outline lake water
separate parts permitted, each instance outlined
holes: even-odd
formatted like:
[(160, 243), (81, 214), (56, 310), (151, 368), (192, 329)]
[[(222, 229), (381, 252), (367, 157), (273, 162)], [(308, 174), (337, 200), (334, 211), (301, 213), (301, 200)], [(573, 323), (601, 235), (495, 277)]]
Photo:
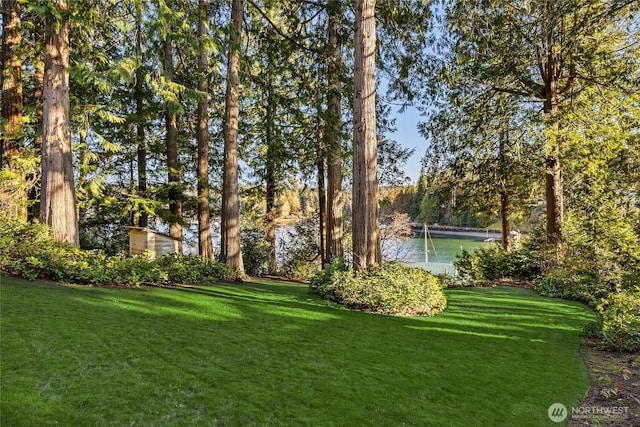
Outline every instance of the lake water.
[(459, 237), (433, 237), (428, 242), (428, 252), (426, 257), (425, 252), (425, 238), (412, 238), (399, 244), (404, 252), (403, 256), (398, 258), (399, 261), (407, 265), (423, 268), (435, 274), (440, 274), (444, 273), (454, 275), (456, 270), (452, 263), (456, 260), (456, 255), (461, 253), (463, 249), (472, 252), (477, 249), (496, 243), (485, 242), (482, 238)]
[[(492, 244), (484, 241), (486, 236), (449, 236), (435, 235), (428, 242), (428, 263), (425, 254), (425, 238), (411, 238), (402, 242), (386, 241), (382, 242), (383, 259), (389, 261), (394, 260), (406, 265), (423, 268), (435, 274), (440, 274), (444, 273), (454, 275), (455, 269), (453, 263), (456, 259), (456, 255), (461, 253), (464, 248), (471, 253), (476, 249)], [(185, 253), (192, 254), (197, 254), (197, 225), (183, 228), (185, 239)], [(283, 257), (282, 249), (287, 247), (285, 243), (291, 239), (290, 233), (294, 231), (294, 227), (278, 227), (276, 234), (279, 251), (279, 258)], [(219, 250), (219, 236), (215, 228), (212, 233), (212, 237), (215, 251)]]

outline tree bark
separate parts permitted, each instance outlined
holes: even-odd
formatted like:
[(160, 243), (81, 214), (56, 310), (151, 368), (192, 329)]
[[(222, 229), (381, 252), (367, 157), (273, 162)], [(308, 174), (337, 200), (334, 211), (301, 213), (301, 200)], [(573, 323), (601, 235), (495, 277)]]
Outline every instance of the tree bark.
[(3, 0), (2, 13), (3, 18), (2, 47), (2, 117), (5, 121), (0, 150), (0, 167), (5, 167), (5, 162), (10, 163), (12, 156), (18, 153), (23, 133), (22, 115), (23, 101), (21, 59), (18, 50), (21, 43), (21, 24), (20, 11), (21, 7), (17, 0)]
[[(275, 204), (278, 184), (278, 180), (280, 176), (280, 165), (282, 161), (282, 155), (280, 143), (276, 138), (275, 126), (276, 114), (276, 103), (274, 91), (273, 76), (276, 64), (275, 53), (273, 49), (269, 49), (267, 53), (267, 67), (265, 71), (264, 85), (265, 131), (265, 144), (267, 149), (265, 159), (266, 206), (264, 219), (266, 239), (270, 247), (268, 274), (275, 274), (278, 269), (277, 263), (276, 242), (276, 208)], [(267, 42), (274, 40), (270, 31), (267, 35)]]
[[(33, 125), (37, 130), (34, 140), (34, 151), (41, 156), (43, 143), (42, 139), (43, 109), (44, 68), (44, 55), (40, 55), (34, 66), (34, 78), (36, 86), (34, 92), (34, 101), (37, 109), (36, 112), (37, 122)], [(41, 180), (41, 170), (36, 170), (29, 180), (34, 184), (30, 186), (28, 197), (31, 204), (28, 216), (30, 222), (38, 220), (40, 216)]]
[[(562, 257), (563, 245), (563, 233), (562, 229), (564, 217), (563, 182), (563, 169), (560, 158), (561, 140), (559, 133), (560, 128), (557, 120), (560, 96), (559, 92), (558, 81), (560, 75), (558, 68), (558, 54), (556, 50), (556, 42), (553, 34), (550, 30), (546, 35), (545, 48), (545, 62), (542, 72), (544, 84), (544, 113), (550, 115), (551, 127), (548, 132), (545, 184), (546, 208), (546, 226), (547, 242), (554, 246), (558, 260)], [(547, 0), (546, 5), (546, 16), (550, 19), (554, 16), (555, 0)]]
[(560, 129), (557, 119), (559, 108), (559, 98), (554, 46), (550, 36), (548, 43), (548, 50), (546, 66), (545, 92), (546, 96), (544, 103), (544, 113), (550, 115), (551, 127), (548, 131), (545, 183), (546, 209), (546, 226), (547, 242), (554, 245), (558, 259), (562, 256), (563, 244), (563, 233), (562, 229), (564, 217), (563, 182), (563, 169), (560, 157), (561, 144)]
[(265, 217), (266, 233), (266, 238), (270, 247), (269, 263), (268, 270), (269, 274), (275, 274), (277, 271), (276, 236), (276, 225), (275, 221), (276, 217), (275, 202), (275, 185), (272, 176), (270, 180), (268, 175), (266, 189), (266, 213)]
[(326, 246), (327, 236), (326, 230), (327, 218), (326, 210), (327, 211), (326, 185), (325, 178), (325, 156), (324, 137), (321, 123), (321, 107), (317, 105), (317, 142), (318, 146), (317, 153), (317, 178), (318, 190), (319, 212), (319, 245), (321, 264), (323, 268), (328, 262)]
[(2, 118), (4, 122), (4, 128), (0, 145), (0, 169), (6, 167), (18, 175), (4, 185), (2, 199), (9, 195), (6, 208), (10, 209), (13, 214), (25, 220), (28, 218), (27, 196), (27, 187), (25, 177), (20, 175), (16, 157), (20, 157), (20, 152), (23, 145), (23, 93), (21, 68), (22, 64), (19, 50), (21, 43), (21, 31), (20, 4), (15, 0), (3, 0), (2, 13), (3, 20), (2, 43)]
[(501, 216), (501, 223), (502, 241), (503, 251), (510, 252), (512, 248), (512, 242), (510, 232), (510, 224), (509, 219), (510, 209), (509, 196), (507, 191), (504, 188), (501, 192), (501, 206), (500, 210)]
[(79, 245), (78, 223), (75, 197), (69, 114), (69, 23), (67, 15), (69, 11), (67, 0), (53, 0), (53, 5), (62, 16), (58, 22), (48, 19), (46, 25), (45, 69), (43, 95), (43, 134), (41, 222), (50, 226), (56, 239), (77, 246)]
[(556, 252), (560, 255), (563, 248), (563, 232), (562, 228), (564, 214), (563, 197), (563, 168), (559, 156), (560, 145), (558, 141), (553, 141), (550, 152), (546, 159), (546, 163), (547, 169), (545, 177), (545, 191), (547, 208), (546, 215), (546, 225), (547, 241), (555, 246)]
[(356, 0), (355, 56), (354, 90), (353, 191), (353, 266), (355, 270), (366, 270), (381, 263), (381, 252), (378, 216), (377, 153), (376, 126), (376, 98), (375, 61), (376, 43), (375, 20), (375, 0)]
[(509, 220), (510, 210), (510, 206), (509, 193), (505, 182), (507, 178), (506, 175), (508, 173), (506, 169), (507, 161), (505, 158), (506, 152), (506, 146), (508, 138), (507, 121), (507, 120), (501, 118), (500, 123), (501, 130), (499, 136), (499, 144), (498, 163), (499, 173), (501, 177), (500, 208), (502, 240), (503, 251), (510, 252), (512, 248), (512, 244), (510, 232), (510, 224)]
[[(136, 19), (136, 60), (137, 64), (134, 94), (136, 102), (136, 136), (137, 158), (137, 192), (139, 197), (146, 197), (147, 189), (147, 175), (146, 171), (147, 165), (147, 152), (145, 139), (144, 116), (144, 102), (143, 85), (144, 73), (142, 67), (142, 33), (141, 22), (142, 18), (139, 13)], [(148, 214), (143, 210), (139, 215), (137, 225), (141, 227), (148, 227)]]
[(277, 152), (274, 150), (276, 141), (274, 139), (275, 113), (274, 103), (271, 94), (272, 88), (269, 81), (266, 88), (267, 94), (266, 117), (266, 143), (267, 147), (266, 162), (266, 213), (265, 217), (266, 233), (266, 237), (270, 247), (270, 257), (268, 270), (269, 274), (275, 274), (277, 270), (276, 243), (276, 225), (275, 221), (276, 217), (275, 201), (276, 197), (276, 174)]
[(240, 87), (239, 74), (240, 47), (243, 16), (243, 0), (232, 0), (231, 23), (231, 35), (228, 48), (227, 82), (224, 127), (224, 167), (222, 204), (221, 257), (225, 264), (243, 274), (244, 268), (241, 249), (239, 208), (238, 159), (238, 129), (239, 107), (239, 91)]
[[(180, 167), (178, 155), (178, 136), (177, 115), (175, 111), (176, 107), (173, 102), (166, 102), (165, 125), (166, 134), (165, 138), (168, 173), (168, 182), (169, 188), (168, 195), (170, 212), (172, 216), (169, 235), (179, 240), (178, 247), (178, 253), (183, 253), (182, 240), (182, 226), (179, 221), (182, 219), (182, 193), (180, 189)], [(173, 46), (169, 35), (163, 42), (165, 66), (165, 73), (168, 81), (173, 81), (174, 72), (173, 53)]]
[[(197, 174), (198, 186), (198, 222), (199, 254), (202, 258), (213, 259), (214, 254), (211, 236), (210, 213), (210, 208), (208, 158), (209, 153), (208, 108), (208, 96), (204, 96), (198, 101), (197, 112), (197, 124), (198, 166)], [(198, 90), (202, 93), (208, 93), (208, 87), (206, 74), (207, 62), (206, 50), (201, 46), (198, 61), (198, 69), (199, 73)], [(198, 26), (198, 34), (201, 44), (206, 34), (206, 12), (208, 0), (199, 0), (199, 10), (200, 16)]]
[(342, 93), (341, 80), (342, 56), (342, 46), (339, 35), (341, 24), (341, 2), (337, 0), (330, 0), (328, 6), (329, 13), (328, 36), (329, 47), (331, 56), (327, 66), (328, 100), (327, 122), (325, 132), (327, 155), (327, 199), (326, 204), (327, 208), (326, 223), (326, 263), (335, 258), (341, 258), (345, 255), (342, 242), (344, 233), (343, 222), (342, 165), (342, 106), (341, 97)]

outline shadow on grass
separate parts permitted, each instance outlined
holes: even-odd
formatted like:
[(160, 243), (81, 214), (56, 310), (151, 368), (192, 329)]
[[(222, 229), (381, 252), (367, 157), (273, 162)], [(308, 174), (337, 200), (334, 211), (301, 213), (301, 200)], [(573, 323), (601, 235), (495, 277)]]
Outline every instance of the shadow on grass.
[(334, 308), (310, 293), (305, 285), (278, 283), (226, 284), (188, 288), (132, 290), (54, 286), (12, 279), (2, 286), (2, 419), (17, 425), (63, 424), (224, 425), (552, 425), (545, 412), (551, 403), (564, 402), (568, 407), (583, 395), (588, 385), (585, 369), (577, 354), (579, 326), (592, 318), (590, 311), (580, 305), (540, 298), (531, 292), (518, 289), (481, 289), (447, 290), (449, 308), (434, 318), (407, 318), (382, 316)]

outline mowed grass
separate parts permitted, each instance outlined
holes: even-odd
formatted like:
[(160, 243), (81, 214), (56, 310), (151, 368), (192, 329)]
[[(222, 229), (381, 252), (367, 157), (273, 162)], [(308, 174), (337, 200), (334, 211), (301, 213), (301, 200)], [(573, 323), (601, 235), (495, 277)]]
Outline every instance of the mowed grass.
[(590, 310), (578, 304), (542, 298), (528, 290), (505, 288), (447, 290), (449, 305), (445, 313), (433, 318), (388, 317), (334, 308), (310, 293), (305, 285), (277, 283), (224, 284), (188, 289), (115, 289), (52, 285), (0, 276), (1, 425), (25, 426), (60, 425), (225, 426), (274, 425), (343, 426), (552, 426), (546, 408), (558, 401), (571, 408), (587, 393), (588, 373), (578, 353), (580, 327), (594, 318)]

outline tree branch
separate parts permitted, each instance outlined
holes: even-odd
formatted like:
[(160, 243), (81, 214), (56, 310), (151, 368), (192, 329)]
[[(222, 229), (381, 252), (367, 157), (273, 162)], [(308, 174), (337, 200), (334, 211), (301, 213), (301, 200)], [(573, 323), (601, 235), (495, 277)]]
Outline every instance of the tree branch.
[(563, 88), (558, 91), (559, 94), (564, 94), (570, 91), (573, 87), (577, 76), (577, 73), (574, 65), (570, 69), (569, 73), (569, 77), (566, 84)]
[(301, 43), (294, 38), (288, 35), (281, 30), (256, 3), (252, 0), (247, 0), (247, 2), (253, 6), (258, 12), (270, 25), (276, 32), (279, 35), (292, 43), (296, 46), (304, 50), (318, 54), (322, 54), (321, 52), (315, 49), (305, 45)]
[[(512, 89), (507, 88), (503, 88), (495, 86), (491, 86), (491, 90), (495, 92), (505, 93), (518, 96), (525, 96), (527, 97), (532, 95), (528, 92), (524, 92)], [(538, 97), (538, 95), (535, 96)]]

